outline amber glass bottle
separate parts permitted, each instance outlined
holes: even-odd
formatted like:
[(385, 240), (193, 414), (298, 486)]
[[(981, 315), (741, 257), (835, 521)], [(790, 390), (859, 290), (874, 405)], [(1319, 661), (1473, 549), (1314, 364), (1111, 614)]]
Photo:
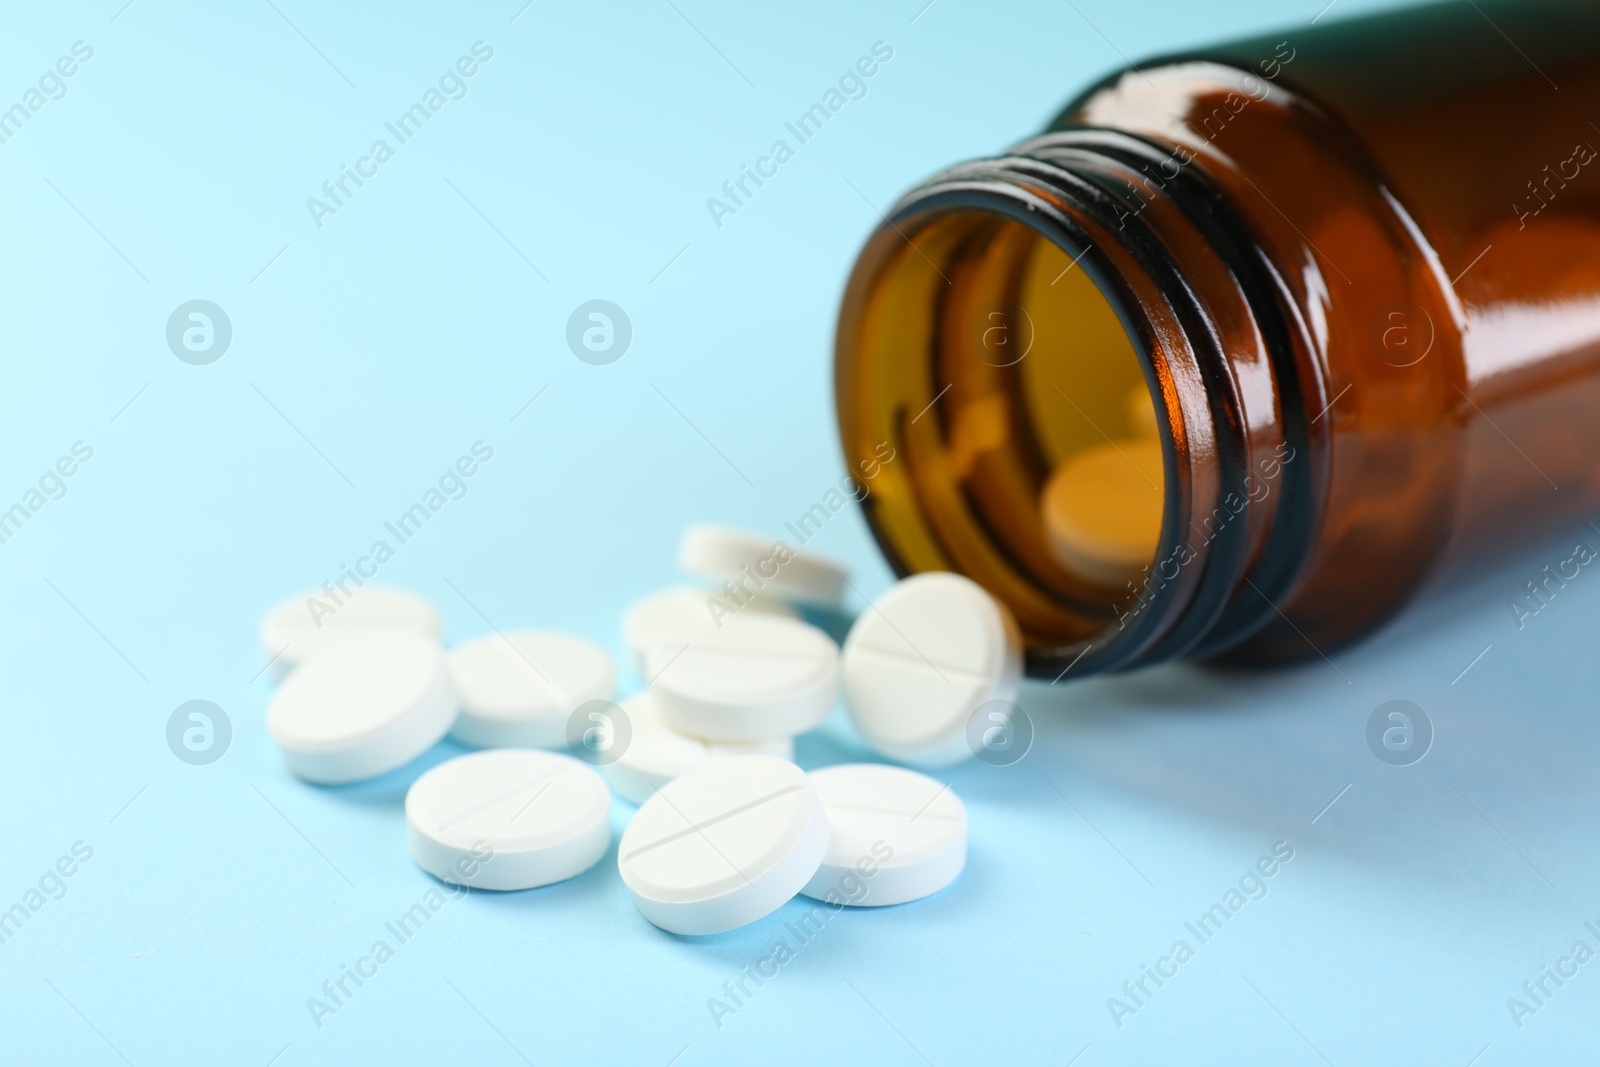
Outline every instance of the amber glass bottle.
[(951, 167), (904, 195), (867, 243), (847, 285), (837, 334), (836, 395), (844, 453), (853, 470), (887, 440), (898, 449), (864, 502), (871, 527), (896, 571), (957, 570), (1008, 603), (1027, 637), (1029, 673), (1052, 677), (1224, 654), (1272, 660), (1325, 651), (1371, 630), (1441, 570), (1582, 520), (1600, 505), (1600, 4), (1592, 0), (1475, 0), (1320, 25), (1140, 64), (1086, 91), (1040, 136), (999, 157)]

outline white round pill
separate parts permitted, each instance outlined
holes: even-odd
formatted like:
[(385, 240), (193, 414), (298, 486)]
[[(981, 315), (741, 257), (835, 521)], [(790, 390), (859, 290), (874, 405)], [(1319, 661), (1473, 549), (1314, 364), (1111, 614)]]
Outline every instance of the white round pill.
[(609, 656), (595, 644), (576, 637), (548, 631), (512, 631), (480, 638), (451, 651), (448, 663), (460, 696), (461, 712), (451, 736), (460, 743), (477, 747), (525, 747), (564, 748), (568, 719), (578, 706), (590, 700), (612, 698), (615, 688), (615, 671)]
[(681, 934), (711, 934), (737, 928), (766, 916), (794, 897), (815, 873), (827, 849), (829, 834), (827, 818), (806, 775), (792, 763), (766, 756), (745, 756), (712, 762), (673, 781), (648, 799), (622, 834), (617, 862), (623, 879), (643, 916), (659, 928)]
[(622, 634), (632, 672), (636, 677), (647, 679), (647, 660), (650, 651), (680, 630), (688, 628), (715, 629), (718, 620), (741, 611), (796, 617), (794, 609), (784, 602), (767, 597), (743, 598), (736, 604), (716, 591), (681, 587), (653, 594), (634, 603), (623, 617)]
[(707, 631), (680, 631), (651, 651), (647, 664), (656, 705), (664, 723), (683, 733), (716, 741), (756, 741), (792, 737), (819, 725), (837, 702), (839, 650), (831, 638), (817, 628), (800, 621), (767, 615), (741, 614), (723, 621), (722, 627)]
[(280, 676), (329, 644), (350, 637), (410, 634), (437, 639), (442, 631), (439, 615), (430, 602), (406, 591), (382, 586), (364, 585), (345, 595), (337, 589), (307, 592), (281, 602), (268, 612), (259, 627), (259, 638), (266, 656)]
[(784, 542), (718, 525), (696, 524), (684, 529), (677, 562), (684, 571), (720, 580), (731, 580), (750, 596), (759, 593), (820, 605), (837, 605), (841, 599), (847, 577), (846, 569), (829, 560), (791, 548)]
[(267, 727), (292, 773), (310, 781), (335, 785), (370, 778), (400, 767), (431, 747), (449, 731), (457, 710), (456, 696), (442, 649), (432, 639), (411, 635), (351, 637), (325, 649), (288, 676), (267, 707)]
[(947, 785), (911, 770), (878, 764), (831, 765), (808, 775), (827, 814), (830, 827), (830, 843), (823, 863), (801, 893), (831, 903), (858, 906), (897, 905), (926, 897), (952, 883), (966, 865), (967, 815), (964, 805)]
[(966, 734), (969, 716), (981, 705), (992, 700), (1013, 700), (1018, 690), (1022, 663), (1021, 635), (1009, 611), (974, 581), (948, 572), (928, 572), (901, 580), (861, 615), (847, 637), (843, 653), (843, 684), (847, 709), (862, 739), (875, 751), (892, 759), (927, 767), (947, 766), (973, 755)]
[(613, 760), (601, 766), (601, 773), (618, 796), (635, 804), (643, 804), (656, 791), (675, 779), (714, 760), (745, 755), (765, 755), (793, 761), (793, 741), (789, 738), (747, 743), (711, 742), (680, 733), (663, 723), (650, 693), (640, 693), (621, 702), (620, 706), (628, 720), (630, 735), (625, 749)]
[(410, 787), (405, 802), (409, 849), (418, 866), (444, 881), (480, 889), (522, 890), (562, 881), (588, 870), (603, 857), (610, 844), (609, 793), (596, 771), (581, 762), (561, 754), (525, 749), (498, 749), (459, 756), (430, 769)]

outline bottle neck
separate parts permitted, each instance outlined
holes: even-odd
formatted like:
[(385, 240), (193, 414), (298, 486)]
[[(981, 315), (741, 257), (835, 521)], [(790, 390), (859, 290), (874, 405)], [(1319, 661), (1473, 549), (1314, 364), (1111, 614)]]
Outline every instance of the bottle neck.
[[(956, 166), (906, 194), (867, 243), (847, 286), (838, 332), (836, 389), (845, 454), (853, 466), (887, 440), (902, 458), (863, 504), (875, 534), (898, 573), (943, 569), (967, 573), (1009, 605), (1028, 639), (1028, 672), (1039, 677), (1077, 676), (1224, 651), (1270, 621), (1304, 562), (1317, 515), (1317, 471), (1297, 369), (1298, 317), (1244, 222), (1183, 152), (1108, 130), (1080, 129), (1041, 136), (1005, 156)], [(1118, 448), (1101, 408), (1064, 390), (1048, 368), (1069, 366), (1075, 348), (1040, 370), (1045, 357), (1024, 349), (1013, 364), (963, 358), (963, 334), (976, 309), (998, 307), (1031, 345), (1037, 323), (1056, 315), (1057, 284), (1075, 270), (1099, 292), (1137, 361), (1155, 407), (1161, 462), (1159, 537), (1149, 562), (1115, 586), (1066, 573), (1042, 551), (1037, 489), (1048, 472), (1052, 418), (1081, 420)], [(1068, 264), (1050, 286), (1030, 288), (1018, 263), (1038, 263), (1038, 246), (1060, 251)]]

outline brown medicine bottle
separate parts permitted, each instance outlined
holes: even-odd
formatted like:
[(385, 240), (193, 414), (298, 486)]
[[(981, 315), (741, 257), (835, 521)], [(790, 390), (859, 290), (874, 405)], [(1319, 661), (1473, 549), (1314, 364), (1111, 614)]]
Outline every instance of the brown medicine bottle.
[(838, 327), (835, 388), (844, 453), (853, 470), (887, 440), (897, 448), (864, 502), (872, 529), (896, 571), (952, 570), (971, 576), (1010, 606), (1027, 637), (1029, 673), (1052, 677), (1212, 655), (1278, 660), (1326, 650), (1376, 627), (1427, 580), (1527, 537), (1578, 527), (1600, 504), (1600, 11), (1594, 0), (1475, 0), (1323, 24), (1144, 63), (1104, 80), (1073, 101), (1044, 134), (999, 157), (951, 167), (904, 195), (867, 242), (847, 286)]

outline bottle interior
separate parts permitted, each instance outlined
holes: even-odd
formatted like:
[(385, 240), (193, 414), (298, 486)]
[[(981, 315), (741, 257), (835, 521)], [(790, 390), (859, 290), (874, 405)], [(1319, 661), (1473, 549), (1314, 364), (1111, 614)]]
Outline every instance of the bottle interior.
[(874, 525), (907, 570), (958, 569), (983, 584), (1011, 605), (1031, 644), (1062, 644), (1082, 639), (1114, 618), (1116, 606), (1131, 604), (1159, 546), (1166, 495), (1160, 418), (1136, 344), (1118, 310), (1077, 255), (1010, 218), (977, 211), (956, 211), (933, 216), (886, 256), (868, 291), (854, 336), (841, 338), (841, 410), (854, 409), (854, 423), (847, 421), (847, 446), (866, 454), (882, 439), (894, 444), (897, 458), (871, 502)]

